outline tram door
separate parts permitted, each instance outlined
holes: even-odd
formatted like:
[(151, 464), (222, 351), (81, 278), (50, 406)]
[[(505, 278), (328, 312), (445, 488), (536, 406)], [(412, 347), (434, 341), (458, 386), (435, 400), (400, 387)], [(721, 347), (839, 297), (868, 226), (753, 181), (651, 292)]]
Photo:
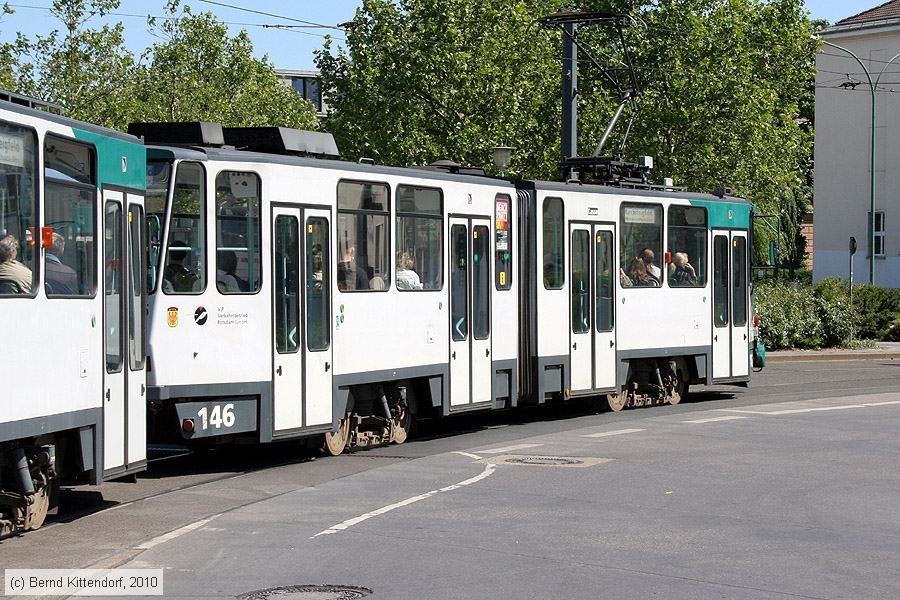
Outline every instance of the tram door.
[(449, 252), (450, 294), (450, 390), (451, 408), (459, 408), (492, 401), (491, 319), (490, 299), (492, 282), (490, 259), (492, 255), (490, 220), (479, 218), (450, 218)]
[(748, 323), (749, 293), (747, 260), (747, 237), (745, 232), (718, 230), (713, 230), (713, 379), (722, 379), (749, 375), (749, 330)]
[(145, 332), (144, 319), (146, 308), (145, 279), (143, 275), (144, 256), (143, 225), (143, 212), (140, 203), (128, 203), (127, 213), (123, 211), (123, 204), (130, 199), (139, 200), (139, 196), (131, 196), (118, 191), (106, 190), (104, 194), (104, 206), (102, 252), (102, 281), (104, 298), (103, 321), (105, 362), (103, 426), (103, 467), (105, 471), (118, 471), (146, 460), (146, 423)]
[(613, 227), (608, 225), (572, 224), (570, 230), (571, 240), (570, 263), (570, 362), (572, 391), (585, 391), (613, 388), (616, 384), (615, 334), (614, 319), (615, 248)]
[(274, 370), (273, 377), (274, 433), (276, 437), (310, 426), (331, 423), (330, 271), (329, 267), (329, 213), (325, 211), (273, 207), (273, 260)]

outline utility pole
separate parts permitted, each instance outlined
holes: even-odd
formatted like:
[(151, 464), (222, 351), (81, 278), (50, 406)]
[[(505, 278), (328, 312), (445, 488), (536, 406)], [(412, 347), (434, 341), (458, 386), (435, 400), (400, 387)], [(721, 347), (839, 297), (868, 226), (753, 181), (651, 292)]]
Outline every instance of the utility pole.
[[(575, 42), (576, 22), (564, 23), (562, 73), (562, 121), (561, 144), (561, 163), (578, 155), (577, 148), (578, 137), (577, 133), (578, 111), (577, 89), (578, 67), (578, 50)], [(563, 179), (575, 179), (574, 169), (570, 169)]]

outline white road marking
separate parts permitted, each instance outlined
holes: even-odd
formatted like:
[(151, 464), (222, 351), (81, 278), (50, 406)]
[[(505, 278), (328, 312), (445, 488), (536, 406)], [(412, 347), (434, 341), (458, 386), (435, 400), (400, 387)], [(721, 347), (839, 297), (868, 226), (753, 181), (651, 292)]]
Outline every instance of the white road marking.
[(889, 405), (895, 405), (900, 404), (900, 400), (895, 400), (897, 401), (890, 401), (873, 403), (869, 403), (863, 404), (863, 406), (868, 407), (873, 407)]
[(580, 437), (591, 438), (599, 438), (620, 435), (641, 432), (646, 430), (644, 429), (623, 429), (621, 430), (617, 430), (597, 433), (591, 434), (583, 435)]
[(703, 419), (691, 420), (682, 421), (682, 423), (701, 424), (714, 422), (718, 422), (735, 420), (744, 419), (748, 417), (732, 415), (730, 416), (726, 416), (707, 418)]
[(860, 404), (818, 407), (790, 409), (768, 411), (756, 411), (732, 409), (714, 409), (723, 412), (736, 412), (745, 414), (762, 415), (772, 415), (776, 416), (781, 415), (797, 414), (829, 411), (855, 409), (870, 406), (882, 405), (887, 403), (870, 404), (872, 405)]
[(197, 529), (207, 524), (220, 515), (214, 515), (210, 517), (184, 526), (180, 528), (152, 539), (135, 547), (136, 549), (147, 550)]
[(482, 454), (500, 454), (523, 449), (534, 448), (539, 447), (545, 444), (519, 444), (517, 445), (478, 451)]
[(430, 491), (380, 508), (365, 514), (344, 521), (314, 535), (309, 539), (313, 539), (320, 536), (333, 534), (347, 529), (352, 526), (372, 518), (392, 511), (428, 498), (443, 492), (447, 492), (471, 485), (488, 477), (495, 471), (496, 465), (488, 463), (480, 474), (466, 480), (435, 490)]
[(477, 460), (481, 460), (483, 458), (482, 457), (475, 454), (470, 453), (462, 451), (455, 451), (452, 453), (456, 454)]

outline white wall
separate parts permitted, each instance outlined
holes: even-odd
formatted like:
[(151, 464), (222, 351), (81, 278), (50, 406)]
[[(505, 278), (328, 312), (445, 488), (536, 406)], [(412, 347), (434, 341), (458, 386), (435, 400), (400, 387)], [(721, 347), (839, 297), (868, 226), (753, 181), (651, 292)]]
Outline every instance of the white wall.
[[(868, 236), (867, 229), (870, 193), (871, 97), (865, 75), (857, 62), (850, 55), (824, 45), (817, 57), (814, 224), (815, 230), (814, 263), (814, 280), (839, 275), (847, 278), (849, 263), (848, 245), (850, 236), (856, 236), (859, 249), (855, 257), (854, 282), (868, 282)], [(898, 93), (879, 92), (877, 101), (875, 184), (876, 188), (876, 211), (885, 211), (885, 258), (875, 258), (875, 284), (900, 288), (900, 139), (900, 58), (887, 69), (880, 87), (896, 89)], [(887, 61), (900, 51), (900, 26), (827, 34), (826, 39), (851, 50), (867, 64), (874, 80)], [(835, 89), (847, 79), (847, 73), (855, 80), (865, 82), (854, 90)]]

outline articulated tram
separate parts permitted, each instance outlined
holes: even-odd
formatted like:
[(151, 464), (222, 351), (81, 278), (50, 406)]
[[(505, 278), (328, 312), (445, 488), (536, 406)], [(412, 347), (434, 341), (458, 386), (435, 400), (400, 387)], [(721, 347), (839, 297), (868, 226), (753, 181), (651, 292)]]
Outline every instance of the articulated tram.
[(148, 440), (195, 446), (222, 443), (262, 443), (303, 437), (333, 455), (350, 448), (406, 441), (417, 418), (502, 409), (585, 396), (603, 398), (613, 408), (681, 401), (691, 384), (748, 384), (753, 333), (748, 280), (752, 204), (737, 198), (683, 192), (496, 178), (449, 162), (409, 169), (339, 161), (330, 135), (279, 128), (226, 128), (210, 123), (135, 124), (126, 135), (28, 107), (2, 102), (0, 124), (0, 328), (9, 344), (0, 372), (0, 536), (42, 525), (60, 483), (98, 483), (145, 469)]
[(211, 124), (144, 124), (130, 129), (148, 143), (148, 197), (150, 282), (148, 398), (153, 439), (195, 443), (248, 439), (261, 442), (300, 437), (325, 438), (325, 449), (336, 455), (348, 447), (405, 440), (415, 417), (504, 408), (587, 395), (606, 395), (610, 407), (680, 401), (691, 384), (745, 383), (749, 380), (751, 332), (747, 246), (753, 205), (741, 199), (708, 195), (490, 178), (449, 163), (423, 168), (395, 168), (303, 157), (298, 154), (337, 152), (328, 136), (278, 129), (223, 129)]
[(145, 148), (138, 138), (4, 101), (0, 106), (0, 331), (6, 346), (0, 372), (0, 536), (40, 526), (55, 502), (60, 480), (95, 483), (141, 470), (146, 466), (145, 288), (144, 195), (146, 184)]

